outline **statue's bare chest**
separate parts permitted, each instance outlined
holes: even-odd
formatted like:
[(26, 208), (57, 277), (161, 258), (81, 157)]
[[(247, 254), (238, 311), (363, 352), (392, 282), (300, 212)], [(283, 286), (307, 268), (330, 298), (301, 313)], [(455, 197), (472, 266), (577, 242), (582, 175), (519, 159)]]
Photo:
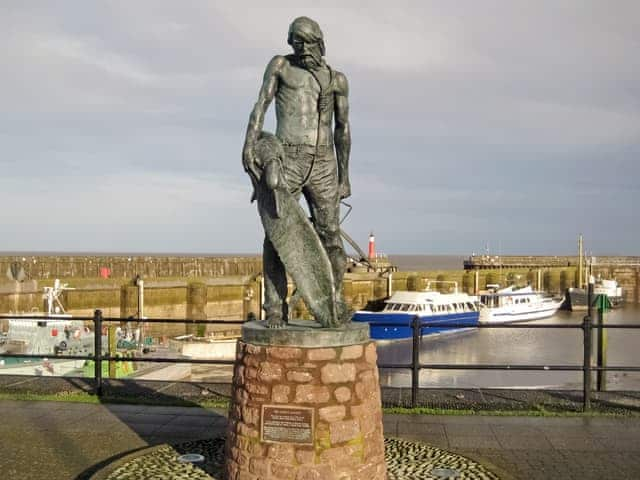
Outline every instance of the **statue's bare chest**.
[(293, 66), (288, 66), (281, 72), (278, 96), (282, 97), (281, 100), (286, 100), (288, 98), (305, 103), (310, 102), (317, 103), (321, 92), (325, 95), (331, 92), (330, 72), (326, 69), (315, 72), (315, 76), (305, 69)]

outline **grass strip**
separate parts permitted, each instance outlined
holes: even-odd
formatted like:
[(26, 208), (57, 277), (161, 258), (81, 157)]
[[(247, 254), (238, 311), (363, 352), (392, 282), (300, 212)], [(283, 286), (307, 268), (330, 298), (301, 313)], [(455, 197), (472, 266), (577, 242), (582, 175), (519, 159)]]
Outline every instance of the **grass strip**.
[(4, 393), (0, 392), (0, 401), (4, 400), (21, 401), (50, 401), (74, 403), (103, 404), (121, 404), (163, 406), (198, 407), (211, 408), (228, 408), (229, 404), (228, 400), (203, 400), (193, 401), (177, 398), (147, 398), (136, 396), (122, 396), (104, 395), (100, 397), (90, 393), (84, 392), (63, 392), (52, 394), (30, 393), (25, 392), (17, 393)]
[[(227, 409), (230, 401), (223, 399), (207, 399), (190, 400), (175, 398), (160, 398), (117, 395), (106, 395), (99, 397), (87, 392), (62, 392), (51, 394), (20, 392), (16, 393), (0, 392), (0, 400), (27, 401), (51, 401), (75, 403), (104, 404), (123, 404), (161, 406), (171, 406)], [(521, 416), (544, 417), (594, 417), (598, 416), (615, 417), (640, 417), (640, 412), (623, 408), (602, 410), (596, 407), (587, 412), (566, 410), (550, 410), (547, 406), (539, 405), (531, 408), (518, 410), (513, 409), (495, 410), (471, 409), (457, 409), (430, 407), (418, 407), (414, 408), (402, 407), (387, 407), (382, 409), (385, 414), (418, 415), (473, 416)]]
[(611, 410), (609, 406), (607, 410), (599, 410), (595, 408), (587, 412), (567, 410), (550, 410), (542, 406), (532, 408), (518, 410), (512, 409), (498, 410), (466, 409), (449, 409), (429, 407), (418, 407), (414, 408), (400, 407), (389, 407), (383, 408), (383, 413), (390, 414), (413, 415), (437, 415), (460, 416), (520, 416), (543, 417), (633, 417), (640, 417), (640, 412), (623, 409)]

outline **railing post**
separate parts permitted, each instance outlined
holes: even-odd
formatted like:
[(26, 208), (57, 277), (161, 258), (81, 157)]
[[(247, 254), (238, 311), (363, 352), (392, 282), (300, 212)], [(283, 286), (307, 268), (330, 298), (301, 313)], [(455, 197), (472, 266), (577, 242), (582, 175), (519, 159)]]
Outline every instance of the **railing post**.
[(421, 322), (420, 317), (416, 315), (413, 319), (412, 324), (413, 335), (412, 358), (412, 363), (411, 404), (412, 408), (417, 408), (418, 398), (420, 364), (420, 344)]
[(604, 309), (598, 308), (596, 321), (598, 326), (597, 339), (597, 356), (596, 360), (598, 369), (596, 374), (597, 382), (596, 388), (598, 392), (606, 391), (606, 371), (602, 370), (602, 368), (606, 367), (607, 361), (607, 333), (604, 327)]
[[(110, 324), (107, 329), (108, 357), (116, 357), (117, 349), (117, 326)], [(108, 378), (116, 379), (117, 375), (117, 363), (112, 360), (108, 360)]]
[(588, 315), (584, 317), (582, 328), (584, 336), (583, 339), (584, 350), (583, 369), (583, 411), (588, 411), (590, 408), (591, 386), (592, 382), (591, 369), (592, 331), (591, 319)]
[(94, 366), (95, 392), (98, 397), (102, 397), (102, 311), (98, 309), (94, 311)]

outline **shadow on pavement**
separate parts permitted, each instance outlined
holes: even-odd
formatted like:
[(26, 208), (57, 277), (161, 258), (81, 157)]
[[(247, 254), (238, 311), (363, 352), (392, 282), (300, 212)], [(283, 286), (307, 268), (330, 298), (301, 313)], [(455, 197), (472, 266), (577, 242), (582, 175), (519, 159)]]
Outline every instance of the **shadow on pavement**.
[[(177, 453), (186, 453), (190, 442), (223, 436), (226, 425), (226, 408), (203, 408), (198, 402), (204, 399), (221, 402), (227, 399), (231, 388), (228, 384), (123, 380), (104, 380), (102, 396), (99, 403), (63, 402), (12, 402), (16, 406), (8, 407), (15, 418), (10, 448), (3, 455), (10, 464), (22, 459), (24, 448), (35, 448), (38, 453), (33, 460), (27, 460), (15, 472), (19, 477), (8, 476), (3, 478), (70, 478), (85, 480), (110, 464), (132, 454), (153, 446), (165, 444), (178, 444)], [(94, 391), (94, 381), (90, 378), (53, 377), (16, 377), (12, 379), (2, 376), (0, 387), (3, 392), (60, 395)]]
[[(136, 448), (118, 453), (87, 469), (77, 476), (75, 480), (85, 480), (115, 461), (151, 446), (166, 444), (176, 444), (177, 454), (189, 453), (189, 442), (223, 436), (226, 425), (226, 411), (222, 408), (204, 408), (190, 398), (208, 398), (219, 401), (228, 398), (230, 385), (223, 385), (183, 382), (166, 382), (119, 380), (106, 380), (103, 385), (102, 405), (105, 411), (100, 415), (110, 415), (126, 427), (145, 443), (145, 447)], [(134, 398), (135, 404), (128, 403)]]

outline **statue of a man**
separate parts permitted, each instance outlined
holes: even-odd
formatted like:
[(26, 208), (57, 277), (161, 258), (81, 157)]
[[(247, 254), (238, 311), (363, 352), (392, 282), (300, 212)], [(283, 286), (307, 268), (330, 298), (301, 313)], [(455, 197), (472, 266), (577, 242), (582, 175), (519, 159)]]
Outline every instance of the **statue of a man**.
[[(297, 199), (304, 194), (311, 216), (311, 220), (330, 261), (335, 285), (336, 312), (341, 324), (348, 321), (348, 312), (344, 302), (342, 285), (345, 269), (345, 255), (339, 225), (339, 201), (350, 196), (348, 165), (351, 144), (348, 114), (348, 83), (344, 74), (333, 69), (324, 61), (325, 47), (322, 31), (317, 23), (308, 17), (299, 17), (291, 23), (288, 34), (288, 43), (293, 49), (293, 55), (275, 56), (267, 66), (259, 96), (250, 117), (243, 152), (243, 166), (256, 184), (261, 174), (254, 149), (261, 135), (265, 114), (272, 100), (276, 99), (277, 136), (284, 149), (282, 169), (288, 191)], [(264, 240), (263, 259), (265, 279), (265, 308), (267, 324), (274, 327), (281, 326), (288, 321), (287, 290), (287, 279), (283, 263), (267, 235)]]

